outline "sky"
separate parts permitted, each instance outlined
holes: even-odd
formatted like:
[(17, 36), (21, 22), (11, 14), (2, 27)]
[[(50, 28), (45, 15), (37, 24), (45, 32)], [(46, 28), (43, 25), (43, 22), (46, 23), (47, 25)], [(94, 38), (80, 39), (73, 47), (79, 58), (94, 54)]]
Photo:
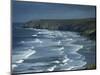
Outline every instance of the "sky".
[(17, 1), (13, 1), (12, 4), (12, 21), (15, 22), (26, 22), (32, 20), (47, 19), (72, 19), (87, 18), (94, 18), (96, 17), (95, 13), (96, 15), (96, 7), (94, 6), (88, 6), (80, 5), (64, 4), (49, 3), (33, 2), (26, 2), (22, 1), (24, 2)]

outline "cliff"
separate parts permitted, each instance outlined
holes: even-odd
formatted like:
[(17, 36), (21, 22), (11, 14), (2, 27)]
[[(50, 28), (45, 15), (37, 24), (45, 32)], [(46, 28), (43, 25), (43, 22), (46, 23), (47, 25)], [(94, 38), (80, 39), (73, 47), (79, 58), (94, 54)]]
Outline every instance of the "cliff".
[(30, 21), (24, 24), (24, 28), (30, 28), (45, 29), (56, 30), (71, 31), (80, 32), (80, 34), (87, 36), (91, 39), (95, 40), (96, 38), (95, 39), (96, 33), (96, 19), (94, 18), (89, 18), (87, 19), (68, 19), (70, 20), (62, 19), (49, 19), (45, 20), (45, 19), (34, 21)]

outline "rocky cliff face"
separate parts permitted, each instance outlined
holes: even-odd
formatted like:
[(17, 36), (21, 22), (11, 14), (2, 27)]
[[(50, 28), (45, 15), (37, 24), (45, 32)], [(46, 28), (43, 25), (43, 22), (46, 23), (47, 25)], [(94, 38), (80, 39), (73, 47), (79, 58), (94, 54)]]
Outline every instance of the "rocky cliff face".
[(43, 20), (31, 21), (30, 21), (24, 24), (24, 28), (30, 28), (45, 29), (56, 30), (71, 31), (79, 32), (83, 35), (88, 36), (93, 38), (90, 39), (95, 39), (96, 31), (96, 19), (94, 18), (90, 18), (86, 19), (76, 19), (64, 20), (66, 19), (62, 20), (63, 19), (59, 20), (55, 19), (57, 20), (53, 19)]

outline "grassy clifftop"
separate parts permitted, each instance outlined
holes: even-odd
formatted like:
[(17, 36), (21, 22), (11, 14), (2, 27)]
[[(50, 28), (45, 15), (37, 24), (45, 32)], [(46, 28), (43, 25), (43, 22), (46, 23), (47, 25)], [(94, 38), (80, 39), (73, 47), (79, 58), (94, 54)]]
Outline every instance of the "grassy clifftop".
[(34, 21), (30, 21), (26, 23), (25, 22), (24, 28), (30, 28), (45, 29), (56, 30), (71, 31), (80, 32), (80, 34), (87, 36), (91, 39), (94, 39), (95, 41), (96, 29), (96, 19), (94, 18), (89, 18), (87, 19), (68, 19), (70, 20), (66, 19), (68, 20), (64, 19), (45, 19)]

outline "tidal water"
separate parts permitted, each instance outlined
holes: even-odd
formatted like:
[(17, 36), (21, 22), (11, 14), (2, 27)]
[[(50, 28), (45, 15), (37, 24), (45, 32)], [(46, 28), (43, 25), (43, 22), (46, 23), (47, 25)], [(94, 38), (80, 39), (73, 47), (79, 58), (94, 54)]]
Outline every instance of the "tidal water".
[(12, 47), (12, 72), (15, 73), (27, 73), (34, 72), (32, 73), (39, 72), (57, 71), (70, 70), (76, 70), (85, 69), (87, 64), (95, 64), (95, 42), (90, 40), (87, 38), (80, 35), (79, 33), (67, 31), (62, 31), (52, 30), (42, 29), (26, 28), (22, 28), (21, 25), (15, 25), (13, 26)]

